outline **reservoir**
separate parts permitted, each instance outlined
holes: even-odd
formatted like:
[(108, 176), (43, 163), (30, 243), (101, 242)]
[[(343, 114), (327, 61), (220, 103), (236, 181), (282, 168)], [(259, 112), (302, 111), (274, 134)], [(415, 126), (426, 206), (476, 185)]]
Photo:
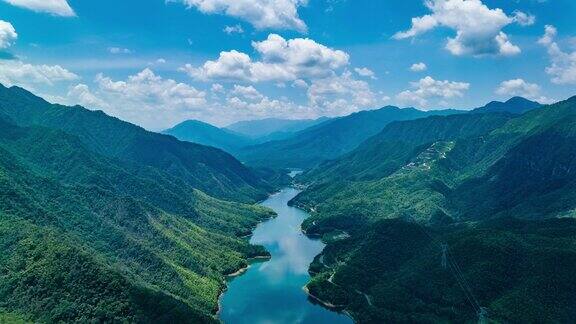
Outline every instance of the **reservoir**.
[(287, 188), (263, 201), (262, 205), (272, 209), (277, 213), (278, 217), (262, 223), (258, 226), (250, 240), (252, 244), (263, 245), (271, 254), (271, 260), (252, 263), (247, 272), (238, 277), (231, 279), (228, 285), (228, 289), (222, 297), (220, 317), (226, 324), (267, 324), (271, 323), (278, 324), (286, 323), (329, 324), (352, 323), (351, 319), (346, 315), (331, 311), (317, 304), (314, 304), (302, 289), (310, 279), (308, 268), (316, 255), (320, 254), (325, 245), (320, 241), (308, 238), (301, 231), (300, 227), (302, 223), (309, 215), (302, 210), (288, 206), (288, 202), (300, 192), (295, 188)]

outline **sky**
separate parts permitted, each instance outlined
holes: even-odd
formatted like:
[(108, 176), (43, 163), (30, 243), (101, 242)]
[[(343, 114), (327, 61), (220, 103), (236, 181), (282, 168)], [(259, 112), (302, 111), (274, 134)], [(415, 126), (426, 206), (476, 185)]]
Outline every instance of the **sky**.
[(222, 126), (238, 121), (271, 117), (297, 119), (347, 115), (354, 112), (391, 105), (429, 110), (446, 108), (469, 109), (481, 106), (492, 100), (505, 100), (513, 96), (520, 96), (550, 104), (576, 94), (576, 1), (568, 0), (140, 0), (0, 0), (0, 84), (21, 86), (52, 102), (98, 110), (153, 130), (162, 130), (188, 119), (196, 119)]

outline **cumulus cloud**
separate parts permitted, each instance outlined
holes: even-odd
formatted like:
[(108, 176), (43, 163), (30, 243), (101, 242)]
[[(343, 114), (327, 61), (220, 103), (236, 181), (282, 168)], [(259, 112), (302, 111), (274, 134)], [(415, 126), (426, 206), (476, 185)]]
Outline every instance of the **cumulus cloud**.
[(166, 128), (186, 119), (195, 118), (202, 118), (206, 113), (214, 114), (207, 105), (206, 93), (186, 84), (182, 83), (156, 75), (152, 70), (147, 68), (136, 74), (128, 76), (126, 80), (115, 80), (102, 74), (98, 74), (95, 79), (95, 86), (91, 90), (86, 84), (79, 84), (71, 88), (64, 104), (80, 104), (89, 108), (101, 109), (112, 115), (135, 123), (150, 129), (158, 130)]
[(11, 46), (16, 40), (18, 36), (15, 29), (11, 23), (6, 21), (0, 20), (0, 49), (5, 49)]
[(414, 64), (410, 67), (410, 71), (415, 72), (422, 72), (427, 70), (427, 65), (425, 63), (421, 62), (420, 63), (416, 63)]
[(71, 17), (76, 16), (75, 12), (68, 3), (67, 0), (3, 0), (12, 5), (32, 10), (37, 12), (41, 12), (48, 13), (53, 15), (67, 17)]
[(437, 27), (446, 27), (456, 31), (456, 36), (447, 40), (446, 49), (454, 55), (471, 55), (475, 56), (492, 55), (512, 56), (521, 53), (520, 48), (510, 42), (508, 35), (503, 32), (503, 28), (513, 23), (524, 25), (533, 24), (535, 18), (522, 12), (515, 12), (513, 16), (509, 16), (501, 9), (491, 9), (479, 0), (427, 0), (424, 5), (433, 13), (413, 18), (411, 29), (394, 34), (394, 39), (404, 39), (414, 37), (429, 31)]
[(368, 83), (364, 81), (354, 79), (351, 72), (346, 71), (340, 75), (335, 75), (325, 78), (312, 80), (307, 92), (310, 106), (314, 107), (318, 112), (324, 115), (330, 115), (334, 116), (348, 114), (363, 109), (367, 109), (379, 104), (377, 95), (371, 89)]
[(92, 93), (88, 86), (85, 84), (78, 84), (72, 87), (71, 87), (67, 94), (68, 99), (67, 100), (83, 106), (87, 108), (96, 109), (104, 109), (110, 106), (105, 102)]
[(365, 67), (361, 68), (355, 68), (354, 71), (359, 75), (363, 77), (367, 77), (373, 79), (377, 79), (375, 73), (371, 70)]
[(248, 86), (234, 85), (234, 87), (231, 93), (231, 95), (235, 96), (239, 96), (245, 99), (252, 100), (260, 100), (264, 98), (264, 96), (257, 90), (252, 86)]
[(550, 65), (546, 68), (546, 72), (552, 77), (552, 82), (556, 84), (576, 84), (576, 51), (568, 52), (562, 50), (556, 41), (557, 29), (551, 25), (547, 25), (545, 28), (545, 34), (540, 38), (539, 43), (546, 48), (551, 61)]
[(234, 26), (226, 26), (223, 30), (225, 33), (230, 35), (235, 33), (240, 34), (244, 33), (244, 31), (243, 27), (239, 24), (238, 24)]
[(190, 8), (195, 8), (203, 13), (210, 14), (222, 14), (240, 19), (248, 22), (258, 29), (278, 29), (295, 30), (301, 32), (306, 32), (307, 28), (306, 24), (299, 18), (298, 11), (298, 7), (307, 5), (308, 0), (169, 0), (176, 2), (182, 2)]
[(23, 87), (34, 88), (34, 86), (39, 84), (48, 85), (52, 85), (57, 82), (64, 81), (71, 81), (79, 78), (77, 75), (58, 65), (36, 65), (30, 64), (17, 60), (0, 60), (0, 82), (6, 86), (18, 85)]
[(533, 83), (529, 83), (519, 77), (518, 79), (507, 80), (502, 82), (496, 90), (496, 94), (509, 97), (519, 96), (542, 103), (547, 104), (554, 101), (541, 95), (541, 87), (538, 85)]
[(349, 55), (342, 51), (329, 48), (310, 39), (302, 38), (287, 40), (277, 34), (270, 34), (265, 41), (251, 43), (255, 50), (261, 56), (260, 60), (254, 60), (247, 54), (234, 50), (227, 52), (221, 52), (217, 60), (206, 62), (198, 68), (188, 64), (180, 69), (195, 79), (204, 81), (211, 80), (226, 80), (255, 82), (272, 81), (293, 81), (298, 79), (326, 77), (336, 70), (349, 65)]
[(416, 104), (421, 107), (427, 107), (429, 103), (430, 99), (436, 99), (445, 100), (463, 96), (465, 91), (467, 91), (470, 87), (470, 83), (449, 81), (447, 80), (442, 81), (436, 80), (429, 76), (428, 76), (418, 81), (411, 83), (412, 90), (407, 90), (402, 92), (397, 95), (397, 99), (404, 104)]

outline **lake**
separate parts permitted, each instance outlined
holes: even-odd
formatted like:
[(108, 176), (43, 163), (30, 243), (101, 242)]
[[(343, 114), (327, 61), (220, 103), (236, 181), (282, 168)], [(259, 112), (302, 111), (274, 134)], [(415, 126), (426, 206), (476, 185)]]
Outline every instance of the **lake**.
[(234, 324), (238, 323), (263, 324), (302, 323), (327, 324), (354, 323), (348, 316), (331, 311), (311, 301), (302, 289), (309, 280), (308, 267), (316, 255), (320, 254), (325, 245), (320, 241), (308, 238), (301, 231), (300, 227), (302, 223), (309, 215), (302, 210), (287, 205), (288, 202), (300, 192), (293, 188), (286, 188), (261, 204), (277, 212), (278, 217), (262, 223), (258, 226), (250, 240), (252, 244), (264, 245), (273, 257), (269, 261), (252, 263), (247, 272), (240, 276), (230, 280), (228, 289), (222, 297), (220, 317), (225, 323)]

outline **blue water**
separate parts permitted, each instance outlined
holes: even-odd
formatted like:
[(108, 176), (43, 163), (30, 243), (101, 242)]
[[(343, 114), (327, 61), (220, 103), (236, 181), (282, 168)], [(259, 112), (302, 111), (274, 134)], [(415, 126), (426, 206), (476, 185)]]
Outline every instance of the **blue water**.
[(245, 274), (230, 281), (228, 291), (222, 296), (220, 317), (226, 324), (267, 324), (272, 323), (276, 324), (289, 323), (329, 324), (352, 323), (351, 319), (345, 315), (334, 312), (313, 303), (302, 289), (309, 280), (308, 268), (314, 257), (320, 253), (325, 246), (321, 241), (309, 239), (301, 232), (300, 227), (303, 221), (308, 217), (307, 213), (299, 209), (287, 206), (288, 201), (297, 195), (299, 191), (290, 187), (272, 196), (261, 204), (276, 211), (278, 217), (260, 224), (255, 231), (249, 242), (265, 246), (272, 256), (272, 260), (265, 262), (253, 263)]

